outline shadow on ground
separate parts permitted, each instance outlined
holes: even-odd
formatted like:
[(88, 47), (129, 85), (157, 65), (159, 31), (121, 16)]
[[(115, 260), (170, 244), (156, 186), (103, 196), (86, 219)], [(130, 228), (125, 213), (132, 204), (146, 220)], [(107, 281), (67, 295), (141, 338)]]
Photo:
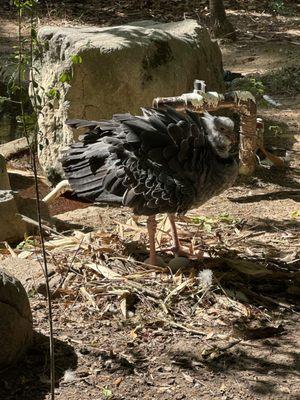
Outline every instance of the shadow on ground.
[[(294, 337), (288, 334), (279, 338), (273, 337), (262, 340), (251, 340), (236, 344), (231, 348), (223, 352), (217, 353), (216, 357), (203, 357), (202, 353), (203, 347), (196, 343), (188, 345), (182, 340), (170, 349), (169, 356), (171, 362), (179, 365), (182, 370), (189, 371), (193, 378), (201, 381), (203, 374), (203, 368), (211, 371), (215, 374), (225, 376), (235, 374), (238, 380), (240, 375), (246, 381), (249, 388), (259, 399), (261, 395), (275, 396), (271, 399), (287, 398), (292, 399), (298, 399), (296, 386), (300, 371), (300, 352)], [(295, 381), (295, 388), (291, 384), (289, 397), (284, 397), (282, 390), (285, 384), (287, 378)], [(255, 375), (256, 379), (252, 379)]]
[[(50, 391), (49, 374), (49, 338), (35, 331), (33, 343), (26, 356), (23, 360), (9, 369), (0, 372), (0, 398), (4, 400), (43, 400)], [(77, 365), (77, 357), (73, 348), (69, 345), (59, 340), (55, 339), (54, 345), (55, 349), (56, 386), (58, 386), (60, 381), (64, 375), (65, 371), (69, 369), (76, 369)]]
[(230, 199), (231, 201), (239, 203), (256, 203), (260, 201), (266, 200), (268, 201), (273, 200), (288, 199), (288, 198), (298, 202), (300, 202), (300, 188), (299, 186), (299, 190), (284, 190), (276, 191), (260, 194), (250, 195), (238, 197)]

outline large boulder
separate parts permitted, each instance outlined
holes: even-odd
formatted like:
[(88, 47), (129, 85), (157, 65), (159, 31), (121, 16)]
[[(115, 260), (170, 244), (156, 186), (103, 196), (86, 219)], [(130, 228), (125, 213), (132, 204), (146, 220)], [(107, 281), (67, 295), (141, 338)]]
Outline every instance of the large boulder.
[(113, 113), (127, 112), (138, 113), (140, 106), (150, 106), (154, 97), (161, 96), (175, 96), (191, 90), (195, 78), (205, 80), (209, 90), (223, 90), (221, 53), (217, 44), (211, 40), (207, 30), (192, 19), (179, 22), (161, 24), (151, 21), (144, 21), (123, 26), (99, 28), (95, 27), (43, 27), (39, 32), (39, 38), (45, 50), (42, 57), (35, 62), (39, 72), (35, 75), (38, 85), (37, 91), (42, 105), (39, 121), (40, 133), (39, 160), (49, 179), (54, 182), (61, 178), (62, 172), (59, 160), (61, 148), (74, 141), (73, 133), (65, 124), (66, 118), (80, 118), (93, 119), (110, 118)]
[(0, 152), (0, 190), (7, 190), (11, 189), (11, 188), (8, 175), (6, 166), (6, 162), (4, 157)]
[(17, 155), (27, 152), (29, 150), (27, 138), (23, 137), (22, 138), (16, 139), (0, 145), (0, 153), (4, 158), (4, 159), (8, 160), (12, 158)]
[(29, 301), (25, 290), (22, 285), (17, 279), (0, 269), (0, 352), (0, 369), (8, 366), (15, 362), (25, 351), (32, 341), (33, 329), (32, 316)]

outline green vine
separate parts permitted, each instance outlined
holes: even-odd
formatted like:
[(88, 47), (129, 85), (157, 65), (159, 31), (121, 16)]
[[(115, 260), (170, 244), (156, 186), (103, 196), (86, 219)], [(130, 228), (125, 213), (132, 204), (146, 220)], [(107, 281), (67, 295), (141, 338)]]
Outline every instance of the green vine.
[[(21, 113), (19, 120), (23, 128), (23, 133), (27, 140), (31, 158), (31, 163), (35, 179), (36, 206), (40, 240), (43, 260), (43, 270), (45, 278), (48, 306), (49, 326), (50, 348), (50, 364), (51, 400), (55, 400), (55, 369), (53, 328), (52, 313), (52, 306), (48, 276), (48, 268), (44, 236), (41, 217), (40, 195), (38, 181), (36, 153), (38, 142), (38, 135), (39, 131), (38, 124), (38, 116), (41, 111), (41, 99), (37, 92), (38, 85), (36, 81), (35, 77), (38, 72), (34, 66), (34, 58), (40, 51), (37, 35), (37, 10), (38, 0), (14, 0), (14, 5), (16, 9), (18, 17), (18, 47), (15, 57), (18, 63), (17, 69), (18, 73), (18, 80), (11, 85), (11, 93), (18, 91), (20, 95), (20, 107)], [(25, 110), (24, 101), (25, 94), (24, 89), (27, 73), (29, 77), (29, 85), (33, 109), (31, 114), (26, 114)], [(23, 37), (22, 29), (25, 17), (29, 18), (30, 28), (30, 35), (29, 39)]]

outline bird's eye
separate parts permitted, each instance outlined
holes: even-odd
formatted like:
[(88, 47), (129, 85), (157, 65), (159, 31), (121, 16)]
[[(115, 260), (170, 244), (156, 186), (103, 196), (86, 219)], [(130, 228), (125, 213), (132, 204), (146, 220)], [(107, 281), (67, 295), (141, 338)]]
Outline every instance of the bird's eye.
[(220, 131), (223, 131), (221, 132), (225, 131), (225, 128), (224, 127), (220, 127)]

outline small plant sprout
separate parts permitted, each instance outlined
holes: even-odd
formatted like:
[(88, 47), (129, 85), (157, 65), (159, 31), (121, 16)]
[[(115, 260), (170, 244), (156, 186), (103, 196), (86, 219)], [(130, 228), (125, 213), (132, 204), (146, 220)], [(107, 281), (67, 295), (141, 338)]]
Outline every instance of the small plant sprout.
[(300, 210), (294, 210), (296, 211), (292, 211), (290, 215), (291, 218), (295, 220), (296, 219), (300, 217)]
[(102, 392), (104, 399), (110, 399), (112, 396), (112, 391), (106, 386), (105, 386), (102, 391)]
[(71, 55), (70, 58), (72, 64), (71, 69), (72, 70), (62, 72), (59, 77), (59, 81), (62, 83), (70, 84), (74, 74), (74, 71), (73, 66), (78, 64), (82, 64), (82, 57), (79, 55)]
[(275, 136), (277, 136), (283, 133), (283, 131), (281, 127), (277, 125), (271, 125), (268, 127), (268, 131)]
[(215, 217), (197, 216), (191, 218), (191, 222), (195, 224), (199, 224), (203, 230), (209, 233), (211, 232), (218, 227), (218, 224), (223, 223), (223, 224), (232, 225), (236, 223), (237, 221), (231, 216), (227, 213), (221, 213)]
[(269, 6), (272, 12), (273, 13), (277, 15), (277, 14), (281, 14), (284, 13), (285, 9), (285, 4), (283, 0), (275, 0), (271, 2), (270, 6)]
[(236, 221), (233, 216), (232, 216), (227, 213), (220, 213), (218, 216), (218, 221), (221, 222), (228, 224), (234, 224)]
[[(41, 253), (43, 261), (42, 266), (45, 279), (48, 309), (49, 334), (50, 342), (49, 350), (50, 360), (50, 399), (55, 400), (55, 370), (54, 347), (52, 309), (52, 305), (48, 275), (48, 265), (44, 234), (42, 226), (40, 195), (40, 191), (38, 181), (38, 169), (36, 157), (36, 153), (38, 145), (38, 137), (39, 129), (37, 121), (39, 113), (41, 112), (41, 100), (38, 91), (38, 85), (36, 79), (38, 72), (32, 62), (39, 52), (39, 44), (37, 40), (37, 22), (38, 24), (37, 10), (38, 0), (14, 0), (13, 4), (16, 10), (18, 18), (18, 44), (15, 58), (18, 64), (17, 71), (16, 80), (13, 78), (10, 88), (10, 93), (19, 93), (20, 103), (20, 115), (18, 121), (22, 126), (23, 134), (27, 141), (30, 154), (32, 171), (33, 171), (36, 200), (37, 219), (39, 231)], [(28, 71), (29, 84), (32, 109), (30, 114), (25, 113), (26, 96), (25, 85)], [(29, 17), (30, 25), (30, 36), (29, 40), (23, 37), (24, 17)]]

